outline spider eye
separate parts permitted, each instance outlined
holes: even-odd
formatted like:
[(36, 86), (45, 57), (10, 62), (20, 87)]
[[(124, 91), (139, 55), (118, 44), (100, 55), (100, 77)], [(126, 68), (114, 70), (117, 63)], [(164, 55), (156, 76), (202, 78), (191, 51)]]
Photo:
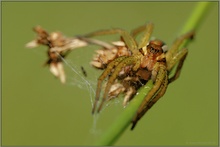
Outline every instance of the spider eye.
[(152, 53), (157, 53), (158, 50), (157, 50), (152, 47), (150, 49), (151, 54)]

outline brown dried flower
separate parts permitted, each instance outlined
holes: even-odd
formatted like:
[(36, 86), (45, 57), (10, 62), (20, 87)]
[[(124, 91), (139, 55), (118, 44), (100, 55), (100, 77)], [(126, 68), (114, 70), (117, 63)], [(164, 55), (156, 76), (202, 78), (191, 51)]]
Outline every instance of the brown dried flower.
[(69, 38), (65, 36), (60, 32), (53, 32), (49, 34), (48, 32), (41, 27), (39, 26), (37, 26), (32, 29), (37, 33), (37, 38), (33, 40), (26, 44), (26, 47), (29, 48), (33, 48), (38, 46), (41, 45), (47, 46), (48, 48), (47, 52), (48, 56), (48, 60), (46, 61), (46, 65), (49, 65), (50, 71), (55, 77), (59, 78), (62, 83), (65, 83), (66, 79), (66, 78), (63, 66), (62, 59), (72, 50), (81, 47), (87, 46), (89, 44), (88, 43), (77, 38)]

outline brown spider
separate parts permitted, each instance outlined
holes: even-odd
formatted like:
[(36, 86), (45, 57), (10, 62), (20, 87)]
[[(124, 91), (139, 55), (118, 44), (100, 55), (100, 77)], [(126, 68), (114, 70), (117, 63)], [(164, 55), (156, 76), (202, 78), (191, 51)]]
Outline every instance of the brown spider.
[[(130, 71), (130, 67), (128, 66), (119, 72), (117, 79), (112, 85), (109, 91), (107, 102), (113, 98), (115, 98), (121, 93), (125, 95), (124, 97), (123, 106), (126, 106), (129, 101), (133, 98), (139, 88), (144, 85), (149, 78), (151, 73), (146, 71), (146, 70), (139, 69), (135, 74), (132, 72), (128, 72)], [(78, 38), (91, 44), (102, 46), (102, 48), (98, 50), (96, 50), (96, 53), (93, 59), (90, 63), (92, 66), (98, 69), (106, 69), (107, 65), (113, 60), (119, 57), (124, 56), (131, 56), (131, 52), (126, 46), (122, 37), (120, 41), (114, 41), (110, 43), (108, 43), (98, 40), (89, 38), (81, 37), (83, 36), (78, 36)]]
[(41, 27), (39, 26), (37, 26), (32, 29), (38, 34), (37, 39), (34, 40), (26, 44), (26, 47), (31, 48), (38, 47), (36, 46), (43, 45), (48, 47), (47, 56), (48, 54), (48, 59), (45, 64), (48, 65), (49, 65), (50, 71), (54, 76), (59, 78), (62, 83), (65, 83), (65, 73), (63, 68), (62, 59), (63, 58), (72, 50), (76, 48), (85, 46), (89, 43), (87, 43), (76, 38), (68, 38), (61, 34), (63, 33), (59, 32), (53, 32), (49, 34), (48, 32)]
[[(139, 71), (143, 71), (143, 75), (149, 75), (149, 71), (154, 84), (153, 88), (150, 91), (145, 97), (137, 112), (132, 121), (132, 125), (131, 129), (133, 129), (138, 121), (159, 99), (159, 98), (163, 96), (166, 91), (168, 84), (172, 82), (178, 78), (183, 64), (188, 52), (189, 51), (185, 48), (178, 50), (183, 41), (193, 38), (194, 32), (192, 31), (183, 35), (176, 39), (170, 49), (165, 53), (162, 48), (164, 44), (161, 40), (153, 40), (149, 42), (149, 40), (153, 30), (153, 23), (149, 23), (136, 29), (132, 33), (128, 33), (128, 32), (121, 29), (115, 29), (103, 30), (95, 32), (85, 35), (85, 37), (90, 37), (99, 35), (112, 34), (120, 34), (126, 46), (132, 54), (125, 56), (119, 56), (114, 59), (109, 63), (108, 63), (106, 68), (102, 74), (98, 79), (95, 101), (93, 106), (92, 113), (94, 113), (96, 109), (99, 99), (101, 91), (101, 87), (103, 80), (109, 76), (104, 92), (102, 100), (97, 110), (98, 113), (101, 109), (103, 104), (108, 98), (111, 87), (115, 82), (118, 77), (119, 73), (126, 68), (131, 72), (135, 74)], [(170, 79), (168, 76), (170, 72), (176, 64), (177, 68), (174, 75)], [(142, 32), (143, 36), (138, 44), (136, 40), (135, 41), (135, 36)], [(149, 76), (145, 79), (148, 80)]]

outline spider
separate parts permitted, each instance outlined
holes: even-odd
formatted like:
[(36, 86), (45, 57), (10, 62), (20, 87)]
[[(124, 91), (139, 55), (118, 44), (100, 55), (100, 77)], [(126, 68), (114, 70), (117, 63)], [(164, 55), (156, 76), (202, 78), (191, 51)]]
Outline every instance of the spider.
[[(116, 80), (119, 74), (127, 66), (130, 72), (137, 73), (139, 70), (144, 71), (147, 71), (143, 74), (150, 73), (150, 77), (145, 80), (147, 80), (150, 78), (153, 80), (154, 85), (147, 95), (145, 97), (137, 112), (134, 117), (132, 121), (132, 125), (131, 130), (135, 127), (137, 123), (148, 110), (165, 94), (168, 84), (174, 81), (179, 77), (183, 64), (188, 52), (186, 48), (179, 49), (184, 40), (192, 39), (194, 35), (194, 31), (191, 31), (183, 35), (176, 39), (170, 49), (166, 52), (163, 51), (163, 47), (165, 44), (160, 40), (153, 40), (149, 41), (153, 30), (153, 26), (152, 22), (137, 28), (130, 33), (124, 30), (120, 29), (114, 29), (102, 30), (87, 34), (85, 37), (91, 37), (100, 35), (115, 34), (119, 34), (124, 42), (126, 46), (130, 51), (132, 55), (124, 56), (120, 56), (108, 63), (106, 68), (98, 79), (95, 100), (92, 111), (93, 114), (97, 110), (98, 113), (102, 108), (103, 104), (107, 99), (109, 94), (109, 90)], [(101, 91), (101, 86), (105, 78), (109, 77), (104, 92), (101, 102), (97, 109), (97, 105), (100, 97)], [(144, 33), (139, 42), (135, 40), (136, 35), (140, 33)], [(169, 72), (177, 65), (175, 73), (172, 77), (169, 77)]]
[[(89, 44), (93, 44), (101, 46), (102, 48), (98, 50), (96, 50), (96, 53), (90, 63), (94, 68), (104, 70), (102, 69), (106, 69), (107, 66), (110, 62), (118, 57), (123, 56), (131, 56), (131, 52), (126, 46), (122, 38), (118, 41), (114, 41), (109, 43), (94, 39), (88, 38), (86, 38), (82, 36), (77, 36), (80, 40), (88, 42)], [(139, 78), (139, 76), (142, 76), (143, 72), (141, 72), (141, 70), (135, 75), (128, 73), (130, 67), (127, 67), (120, 71), (118, 75), (117, 80), (112, 84), (110, 89), (109, 92), (107, 101), (109, 101), (114, 98), (117, 98), (119, 94), (124, 94), (123, 106), (125, 107), (129, 101), (133, 98), (139, 88), (145, 84), (145, 81)], [(146, 74), (145, 77), (146, 79)]]
[[(145, 70), (140, 70), (140, 69), (134, 74), (131, 72), (129, 72), (130, 66), (126, 67), (122, 70), (120, 72), (118, 75), (117, 80), (112, 84), (110, 89), (109, 92), (107, 101), (117, 97), (120, 93), (124, 94), (123, 106), (125, 107), (129, 101), (133, 98), (139, 88), (144, 85), (149, 78), (150, 74), (150, 73)], [(94, 55), (93, 59), (90, 63), (94, 68), (101, 69), (101, 70), (106, 69), (107, 65), (113, 60), (119, 57), (124, 56), (131, 56), (131, 52), (126, 46), (122, 38), (118, 41), (114, 41), (109, 43), (94, 39), (82, 37), (83, 36), (78, 36), (78, 38), (91, 44), (93, 44), (101, 46), (102, 48), (98, 50), (96, 50), (96, 54)]]

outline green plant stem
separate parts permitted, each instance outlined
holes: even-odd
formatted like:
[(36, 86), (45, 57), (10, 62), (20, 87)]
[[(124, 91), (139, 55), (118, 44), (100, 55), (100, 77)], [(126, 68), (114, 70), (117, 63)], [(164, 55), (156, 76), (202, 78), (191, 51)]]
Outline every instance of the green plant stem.
[(139, 93), (141, 94), (137, 94), (133, 100), (129, 103), (129, 107), (128, 105), (123, 112), (123, 113), (120, 114), (117, 119), (108, 129), (98, 141), (95, 145), (112, 145), (119, 137), (123, 132), (130, 124), (133, 117), (137, 109), (140, 105), (144, 99), (144, 93), (148, 93), (152, 87), (153, 85), (153, 84), (152, 80), (149, 80), (147, 84), (140, 89), (139, 88)]
[(198, 2), (198, 3), (194, 10), (193, 11), (192, 15), (189, 18), (186, 22), (181, 31), (180, 34), (183, 34), (191, 30), (197, 30), (201, 24), (202, 21), (209, 10), (211, 5), (211, 2)]
[[(199, 27), (202, 23), (201, 23), (204, 19), (207, 14), (208, 10), (209, 11), (211, 4), (211, 2), (198, 2), (197, 6), (196, 6), (188, 20), (186, 22), (181, 30), (179, 35), (186, 33), (193, 30), (196, 31), (197, 31)], [(191, 40), (185, 40), (187, 41), (183, 42), (182, 46), (179, 48), (183, 47), (186, 47)]]
[[(115, 142), (122, 134), (125, 130), (131, 123), (131, 121), (136, 113), (146, 94), (147, 93), (150, 91), (153, 86), (153, 84), (152, 80), (149, 80), (146, 85), (139, 89), (138, 92), (140, 94), (137, 94), (127, 107), (125, 109), (117, 118), (112, 124), (97, 141), (96, 143), (95, 141), (95, 145), (103, 145), (101, 146), (108, 145), (113, 145)], [(201, 22), (208, 11), (211, 4), (211, 2), (198, 2), (198, 3), (192, 13), (188, 20), (186, 22), (186, 24), (185, 24), (180, 32), (182, 34), (192, 30), (197, 30)], [(187, 41), (183, 43), (182, 46), (186, 46), (189, 42), (190, 41)]]

